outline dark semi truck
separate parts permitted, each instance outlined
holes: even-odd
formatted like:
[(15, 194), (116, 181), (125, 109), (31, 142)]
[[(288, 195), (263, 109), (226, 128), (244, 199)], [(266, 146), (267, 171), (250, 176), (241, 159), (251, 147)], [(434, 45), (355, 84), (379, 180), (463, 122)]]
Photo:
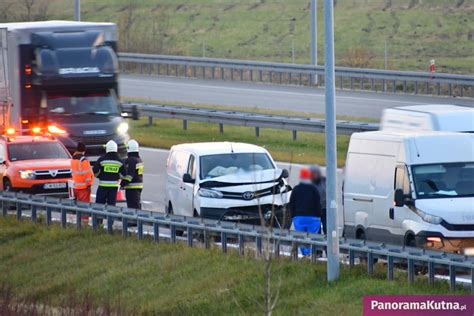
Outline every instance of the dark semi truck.
[(93, 160), (104, 152), (104, 144), (111, 139), (118, 143), (120, 154), (126, 155), (125, 145), (128, 140), (128, 123), (122, 118), (119, 100), (118, 85), (118, 71), (116, 26), (111, 23), (99, 23), (60, 21), (13, 23), (0, 24), (0, 103), (2, 107), (1, 123), (4, 130), (31, 131), (53, 133), (72, 153), (79, 141), (87, 145), (87, 155)]

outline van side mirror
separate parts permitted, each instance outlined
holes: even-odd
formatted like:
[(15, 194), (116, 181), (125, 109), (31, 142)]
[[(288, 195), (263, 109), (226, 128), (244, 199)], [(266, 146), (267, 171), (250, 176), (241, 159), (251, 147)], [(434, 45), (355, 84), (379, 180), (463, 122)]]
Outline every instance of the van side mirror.
[(195, 183), (195, 179), (193, 179), (191, 175), (188, 173), (187, 173), (183, 175), (183, 179), (182, 179), (184, 183), (189, 183), (193, 184)]
[(402, 189), (396, 189), (394, 195), (394, 204), (396, 207), (400, 207), (404, 206), (405, 202), (405, 197), (404, 193)]
[(289, 171), (287, 169), (283, 169), (281, 175), (281, 177), (286, 179), (287, 178), (289, 177)]

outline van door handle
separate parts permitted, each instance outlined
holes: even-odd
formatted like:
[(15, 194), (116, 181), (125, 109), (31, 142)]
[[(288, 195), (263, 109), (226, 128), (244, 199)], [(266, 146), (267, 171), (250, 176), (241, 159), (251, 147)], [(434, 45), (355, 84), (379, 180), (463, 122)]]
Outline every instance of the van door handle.
[(367, 198), (353, 198), (354, 201), (367, 202), (371, 203), (372, 201), (373, 203), (373, 199)]
[(394, 208), (390, 208), (389, 211), (389, 218), (393, 220), (394, 218)]

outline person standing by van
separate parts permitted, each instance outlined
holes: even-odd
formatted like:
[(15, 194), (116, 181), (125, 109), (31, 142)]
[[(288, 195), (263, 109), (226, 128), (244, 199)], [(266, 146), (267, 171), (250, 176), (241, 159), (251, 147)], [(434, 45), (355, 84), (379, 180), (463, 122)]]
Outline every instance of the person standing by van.
[(91, 187), (93, 183), (93, 179), (94, 175), (89, 161), (85, 156), (86, 146), (82, 143), (78, 143), (76, 151), (73, 155), (71, 162), (71, 168), (73, 183), (74, 196), (76, 201), (86, 202), (90, 203)]
[(127, 174), (121, 184), (125, 191), (127, 206), (129, 208), (141, 209), (141, 194), (143, 187), (143, 175), (144, 165), (142, 160), (139, 155), (139, 143), (135, 140), (130, 140), (127, 147), (128, 157), (125, 162)]
[[(311, 171), (307, 167), (300, 170), (300, 183), (293, 188), (289, 203), (289, 210), (291, 214), (293, 225), (296, 231), (300, 231), (312, 233), (318, 233), (320, 230), (321, 222), (320, 218), (321, 214), (321, 208), (319, 192), (311, 180)], [(302, 246), (300, 249), (304, 256), (308, 256), (310, 253), (310, 249)]]
[(119, 181), (125, 177), (126, 173), (124, 163), (118, 154), (118, 145), (113, 141), (111, 140), (106, 143), (106, 154), (100, 157), (95, 164), (93, 168), (94, 175), (100, 180), (96, 194), (96, 203), (105, 204), (115, 206), (117, 198), (117, 193), (119, 186)]
[(310, 169), (312, 178), (312, 182), (316, 187), (318, 191), (320, 199), (321, 207), (321, 218), (322, 230), (323, 234), (326, 234), (326, 179), (322, 174), (321, 169), (319, 165), (314, 165), (310, 167)]

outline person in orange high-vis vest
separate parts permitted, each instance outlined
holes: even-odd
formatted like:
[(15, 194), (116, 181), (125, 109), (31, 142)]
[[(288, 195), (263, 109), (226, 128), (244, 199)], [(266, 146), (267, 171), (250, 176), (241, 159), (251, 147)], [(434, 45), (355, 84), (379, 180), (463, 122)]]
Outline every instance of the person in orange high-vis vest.
[(72, 175), (74, 186), (74, 196), (77, 201), (90, 202), (91, 191), (91, 187), (93, 183), (94, 176), (89, 160), (85, 156), (86, 146), (82, 143), (78, 143), (77, 150), (73, 155), (73, 159), (71, 161), (71, 167)]

